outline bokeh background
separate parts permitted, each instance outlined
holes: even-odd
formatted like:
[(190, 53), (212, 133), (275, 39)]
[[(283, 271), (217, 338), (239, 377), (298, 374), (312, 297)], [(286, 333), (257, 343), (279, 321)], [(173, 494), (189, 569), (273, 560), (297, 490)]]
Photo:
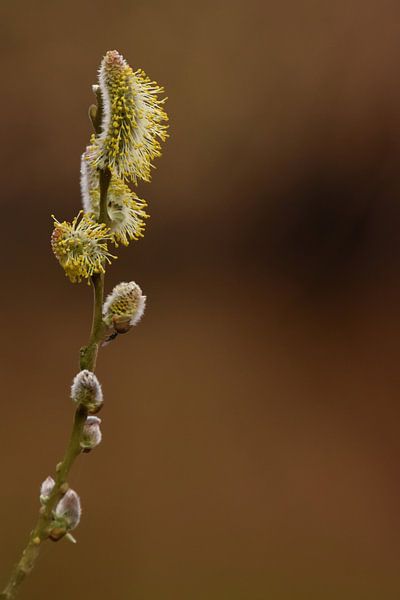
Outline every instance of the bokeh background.
[(148, 310), (141, 325), (101, 351), (97, 370), (107, 398), (102, 418), (104, 441), (96, 451), (80, 458), (69, 481), (82, 497), (84, 511), (76, 548), (65, 542), (45, 545), (36, 569), (20, 594), (21, 599), (212, 600), (387, 600), (400, 598), (400, 374), (399, 370), (400, 304), (400, 7), (398, 1), (250, 0), (67, 2), (2, 0), (0, 5), (1, 141), (1, 258), (0, 577), (3, 584), (37, 514), (39, 483), (53, 470), (65, 447), (73, 414), (68, 389), (78, 365), (78, 349), (87, 340), (91, 309), (91, 288), (70, 284), (50, 252), (51, 213), (68, 220), (80, 209), (79, 160), (91, 132), (87, 114), (99, 61), (107, 49), (119, 49), (135, 69), (138, 65), (167, 89), (171, 136), (150, 184), (141, 184), (138, 191), (148, 201), (151, 217), (145, 238), (121, 252), (107, 277), (108, 289), (121, 280), (136, 279), (148, 296)]

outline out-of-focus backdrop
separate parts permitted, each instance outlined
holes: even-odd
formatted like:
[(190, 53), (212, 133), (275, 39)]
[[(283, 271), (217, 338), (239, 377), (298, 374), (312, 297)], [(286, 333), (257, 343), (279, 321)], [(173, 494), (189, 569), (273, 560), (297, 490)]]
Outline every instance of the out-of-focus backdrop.
[(87, 339), (91, 309), (91, 288), (69, 283), (50, 251), (51, 214), (70, 220), (80, 208), (79, 161), (91, 132), (87, 114), (99, 62), (107, 49), (119, 49), (134, 68), (140, 67), (166, 88), (171, 135), (150, 184), (141, 184), (137, 192), (148, 201), (151, 215), (145, 239), (121, 251), (107, 278), (108, 289), (121, 280), (136, 279), (148, 296), (148, 309), (141, 325), (103, 350), (97, 367), (107, 400), (102, 414), (104, 441), (97, 450), (80, 458), (69, 482), (81, 495), (84, 510), (76, 548), (65, 542), (45, 546), (35, 571), (21, 592), (21, 600), (69, 599), (168, 600), (390, 600), (400, 597), (400, 383), (399, 360), (400, 316), (400, 7), (397, 1), (246, 0), (69, 2), (3, 0), (0, 7), (1, 139), (1, 248), (0, 577), (3, 584), (38, 511), (38, 487), (62, 456), (73, 415), (68, 389), (78, 366), (78, 349)]

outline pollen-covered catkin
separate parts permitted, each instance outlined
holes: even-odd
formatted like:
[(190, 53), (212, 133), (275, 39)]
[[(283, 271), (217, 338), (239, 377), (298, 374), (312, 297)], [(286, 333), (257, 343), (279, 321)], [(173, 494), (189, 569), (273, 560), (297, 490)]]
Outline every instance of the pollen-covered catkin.
[(73, 219), (72, 223), (60, 222), (54, 218), (54, 229), (51, 238), (52, 251), (72, 283), (79, 282), (83, 279), (89, 279), (94, 273), (105, 273), (105, 263), (111, 263), (111, 259), (115, 257), (108, 251), (107, 242), (112, 239), (109, 229), (104, 224), (96, 223), (91, 216), (82, 211)]
[[(147, 205), (145, 201), (137, 196), (122, 179), (113, 174), (110, 180), (107, 197), (107, 210), (109, 219), (110, 232), (112, 240), (116, 246), (120, 243), (126, 246), (133, 240), (137, 240), (143, 236), (145, 225), (145, 220), (148, 216), (145, 210)], [(86, 213), (98, 220), (100, 209), (100, 194), (99, 171), (93, 167), (86, 151), (81, 157), (81, 191), (83, 207)]]
[(137, 183), (138, 178), (149, 182), (153, 158), (161, 156), (161, 142), (167, 139), (167, 123), (168, 117), (163, 108), (166, 99), (159, 99), (159, 94), (163, 94), (164, 89), (155, 82), (151, 81), (141, 69), (134, 72), (120, 53), (114, 50), (106, 53), (101, 64), (99, 72), (99, 85), (102, 99), (103, 113), (101, 132), (98, 136), (93, 136), (92, 141), (86, 152), (93, 167), (102, 169), (109, 168), (112, 173), (123, 179)]

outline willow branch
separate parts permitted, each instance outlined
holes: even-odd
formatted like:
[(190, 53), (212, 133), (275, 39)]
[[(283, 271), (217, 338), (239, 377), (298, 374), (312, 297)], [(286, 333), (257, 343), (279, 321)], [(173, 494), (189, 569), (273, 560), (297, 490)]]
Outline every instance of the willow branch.
[[(63, 459), (56, 467), (55, 485), (45, 505), (41, 508), (37, 522), (30, 534), (28, 542), (19, 561), (15, 567), (5, 588), (0, 596), (0, 600), (11, 600), (15, 598), (22, 583), (32, 570), (39, 554), (42, 543), (48, 539), (53, 518), (53, 512), (57, 504), (68, 488), (67, 478), (75, 460), (81, 452), (80, 442), (87, 415), (87, 410), (83, 405), (79, 405), (75, 413), (71, 434)], [(92, 275), (92, 283), (94, 294), (92, 327), (88, 343), (80, 352), (80, 370), (87, 369), (91, 371), (95, 370), (98, 351), (104, 332), (104, 326), (102, 318), (102, 309), (104, 298), (104, 273)], [(107, 218), (107, 195), (110, 178), (109, 170), (100, 171), (100, 214), (99, 221), (106, 222)]]

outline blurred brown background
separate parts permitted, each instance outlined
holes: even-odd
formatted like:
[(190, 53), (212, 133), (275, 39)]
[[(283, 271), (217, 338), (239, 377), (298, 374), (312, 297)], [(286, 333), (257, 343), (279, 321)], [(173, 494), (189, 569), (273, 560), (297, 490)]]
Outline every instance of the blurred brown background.
[(51, 212), (61, 219), (72, 217), (80, 208), (79, 160), (90, 133), (87, 111), (98, 65), (106, 49), (119, 49), (134, 68), (140, 66), (167, 89), (172, 134), (150, 184), (140, 184), (139, 193), (148, 200), (151, 216), (145, 240), (122, 250), (108, 277), (108, 289), (120, 280), (135, 279), (148, 295), (148, 310), (140, 327), (103, 350), (97, 368), (107, 399), (102, 417), (104, 441), (94, 453), (80, 458), (69, 482), (81, 493), (84, 511), (76, 548), (65, 542), (44, 547), (37, 568), (22, 590), (21, 599), (212, 600), (388, 600), (400, 598), (400, 447), (399, 430), (400, 242), (400, 4), (396, 1), (233, 0), (76, 2), (2, 0), (0, 4), (2, 285), (0, 560), (2, 584), (38, 512), (38, 487), (62, 455), (73, 413), (67, 390), (77, 369), (78, 350), (87, 338), (91, 307), (90, 288), (70, 285), (50, 251)]

